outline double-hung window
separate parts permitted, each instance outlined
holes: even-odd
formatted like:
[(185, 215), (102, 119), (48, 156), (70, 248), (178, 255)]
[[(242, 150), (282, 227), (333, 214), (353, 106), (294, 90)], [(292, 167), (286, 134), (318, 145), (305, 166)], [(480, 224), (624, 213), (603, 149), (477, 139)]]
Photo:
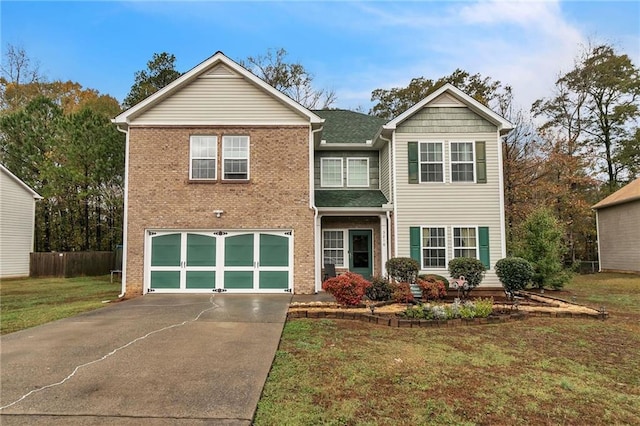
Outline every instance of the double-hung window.
[(368, 158), (347, 158), (347, 187), (369, 187), (369, 162)]
[(471, 142), (451, 142), (450, 148), (451, 152), (450, 151), (451, 182), (474, 182), (474, 144)]
[(194, 135), (190, 137), (190, 179), (195, 180), (215, 180), (217, 177), (216, 169), (217, 155), (217, 136), (206, 136)]
[(443, 142), (420, 142), (420, 182), (444, 182), (444, 170), (443, 147)]
[(345, 267), (345, 252), (344, 231), (338, 230), (325, 230), (323, 233), (323, 264), (333, 264), (337, 267)]
[(445, 227), (422, 227), (422, 269), (435, 268), (442, 269), (446, 267), (446, 242)]
[(477, 231), (476, 227), (453, 227), (453, 250), (455, 258), (461, 257), (478, 258), (478, 248)]
[(224, 180), (249, 180), (249, 136), (223, 136), (222, 145), (222, 153), (223, 175)]
[(321, 158), (321, 187), (343, 187), (343, 158)]

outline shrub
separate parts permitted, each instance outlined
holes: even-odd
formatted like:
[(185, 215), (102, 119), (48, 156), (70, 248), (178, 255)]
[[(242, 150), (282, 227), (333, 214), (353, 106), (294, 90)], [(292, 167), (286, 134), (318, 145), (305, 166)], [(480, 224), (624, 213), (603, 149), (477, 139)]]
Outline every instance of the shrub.
[(370, 282), (364, 279), (361, 275), (350, 272), (345, 272), (347, 273), (329, 279), (322, 283), (322, 287), (325, 291), (329, 292), (336, 300), (340, 305), (354, 306), (360, 304), (365, 294), (366, 290), (371, 284)]
[(398, 282), (392, 284), (393, 292), (393, 300), (397, 303), (412, 303), (415, 299), (411, 291), (409, 283), (405, 282)]
[(474, 300), (475, 312), (476, 317), (481, 318), (485, 318), (489, 316), (493, 311), (493, 298), (478, 298)]
[(532, 280), (535, 286), (541, 289), (548, 286), (558, 289), (571, 279), (571, 273), (563, 268), (562, 259), (566, 249), (562, 239), (564, 231), (562, 226), (551, 211), (545, 208), (541, 208), (532, 212), (518, 230), (518, 239), (514, 249), (514, 254), (531, 262), (534, 269), (534, 274)]
[(434, 274), (421, 274), (417, 277), (424, 280), (425, 279), (435, 279), (443, 282), (445, 286), (445, 287), (448, 291), (450, 285), (449, 280), (445, 277), (440, 275)]
[(377, 276), (372, 278), (371, 282), (371, 286), (367, 288), (365, 293), (368, 298), (373, 301), (384, 301), (391, 300), (393, 295), (393, 289), (391, 285), (387, 279), (382, 277)]
[(484, 273), (486, 269), (483, 263), (478, 259), (463, 257), (455, 258), (450, 261), (448, 267), (449, 272), (452, 278), (457, 279), (461, 276), (464, 276), (469, 286), (469, 291), (479, 285), (484, 277)]
[(389, 275), (392, 279), (398, 282), (412, 283), (415, 282), (420, 265), (417, 261), (411, 258), (401, 257), (396, 257), (388, 260), (385, 265)]
[(439, 280), (432, 275), (424, 279), (417, 278), (416, 282), (422, 292), (422, 300), (424, 301), (440, 299), (446, 296), (447, 292), (444, 283), (440, 280)]
[(495, 266), (496, 273), (506, 291), (510, 293), (524, 289), (530, 282), (534, 273), (534, 269), (530, 262), (525, 259), (518, 257), (509, 257), (498, 260)]

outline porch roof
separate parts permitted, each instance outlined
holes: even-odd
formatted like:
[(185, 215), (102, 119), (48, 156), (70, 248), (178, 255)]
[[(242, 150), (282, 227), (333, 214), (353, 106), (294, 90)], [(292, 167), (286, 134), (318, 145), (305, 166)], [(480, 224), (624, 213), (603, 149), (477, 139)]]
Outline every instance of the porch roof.
[(380, 208), (389, 202), (380, 190), (315, 190), (315, 203), (317, 207), (373, 207)]

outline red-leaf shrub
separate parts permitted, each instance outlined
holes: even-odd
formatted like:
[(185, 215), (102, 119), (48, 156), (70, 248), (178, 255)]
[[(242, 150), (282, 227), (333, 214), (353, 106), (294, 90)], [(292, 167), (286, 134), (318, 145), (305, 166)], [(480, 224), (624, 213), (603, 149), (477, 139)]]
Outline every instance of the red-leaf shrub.
[(329, 292), (336, 300), (340, 305), (354, 306), (360, 304), (365, 294), (366, 290), (371, 284), (370, 282), (364, 279), (361, 275), (350, 272), (345, 273), (329, 279), (323, 282), (322, 287), (325, 291)]
[(433, 300), (440, 299), (445, 297), (447, 293), (445, 285), (442, 281), (432, 276), (430, 276), (423, 279), (417, 279), (416, 283), (420, 288), (422, 292), (422, 297), (423, 301)]
[(411, 291), (409, 283), (405, 282), (396, 282), (392, 284), (393, 286), (393, 300), (397, 303), (412, 303), (415, 299)]

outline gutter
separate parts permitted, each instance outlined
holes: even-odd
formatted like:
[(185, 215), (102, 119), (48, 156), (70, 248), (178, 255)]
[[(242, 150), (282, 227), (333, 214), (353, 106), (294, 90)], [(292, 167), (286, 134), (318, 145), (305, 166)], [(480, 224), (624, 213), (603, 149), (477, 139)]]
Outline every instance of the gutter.
[(319, 216), (319, 211), (315, 204), (314, 158), (314, 151), (315, 141), (314, 137), (315, 133), (323, 131), (323, 124), (320, 127), (314, 130), (311, 125), (311, 130), (309, 148), (309, 186), (310, 190), (309, 199), (309, 206), (314, 212), (313, 235), (314, 233), (314, 291), (317, 293), (320, 280), (321, 271), (319, 267), (320, 263), (320, 259), (321, 252), (319, 248), (320, 236), (317, 232)]

